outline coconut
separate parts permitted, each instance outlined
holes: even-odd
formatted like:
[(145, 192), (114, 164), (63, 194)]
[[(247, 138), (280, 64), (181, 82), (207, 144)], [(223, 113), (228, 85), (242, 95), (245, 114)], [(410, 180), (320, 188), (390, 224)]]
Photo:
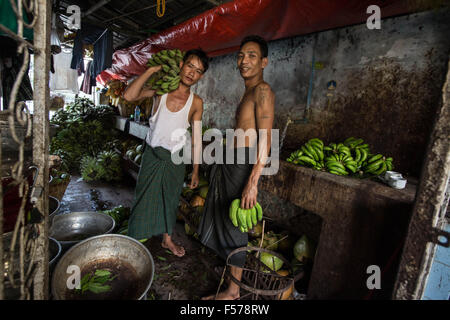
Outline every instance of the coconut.
[(283, 232), (279, 235), (279, 239), (283, 239), (278, 244), (278, 251), (285, 253), (289, 253), (292, 252), (294, 244), (295, 244), (295, 240), (293, 236), (288, 234), (288, 232)]
[(274, 255), (266, 252), (261, 252), (260, 259), (260, 261), (264, 264), (270, 269), (274, 271), (278, 271), (283, 266), (283, 262), (281, 259)]
[(312, 244), (306, 235), (304, 235), (295, 243), (294, 247), (293, 252), (296, 259), (301, 262), (305, 259), (312, 259), (314, 254), (314, 249)]
[(190, 236), (194, 234), (194, 232), (186, 222), (185, 224), (185, 233)]
[(208, 192), (209, 187), (208, 186), (204, 186), (199, 189), (199, 194), (202, 198), (206, 199)]
[(253, 228), (248, 231), (249, 236), (256, 238), (259, 238), (261, 236), (262, 232), (262, 224), (263, 223), (259, 222)]
[(278, 239), (277, 235), (274, 232), (270, 231), (266, 233), (265, 232), (264, 239), (265, 244), (263, 244), (263, 247), (273, 251), (276, 251), (278, 248), (278, 242), (277, 244)]
[(206, 199), (204, 199), (198, 195), (195, 195), (192, 199), (190, 203), (191, 206), (193, 207), (204, 206), (205, 200)]

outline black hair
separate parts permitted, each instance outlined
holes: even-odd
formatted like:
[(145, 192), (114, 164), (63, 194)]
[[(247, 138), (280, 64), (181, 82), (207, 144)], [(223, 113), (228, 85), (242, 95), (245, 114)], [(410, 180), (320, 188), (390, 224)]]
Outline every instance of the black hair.
[(200, 60), (202, 64), (204, 69), (203, 73), (205, 73), (207, 70), (209, 66), (209, 59), (207, 55), (203, 50), (199, 49), (193, 49), (186, 52), (183, 59), (183, 63), (185, 63), (190, 56), (193, 55), (197, 56)]
[(258, 44), (260, 48), (262, 56), (262, 58), (264, 58), (268, 56), (268, 45), (265, 39), (257, 35), (252, 35), (245, 37), (242, 41), (240, 46), (240, 50), (246, 43), (250, 42), (254, 42)]

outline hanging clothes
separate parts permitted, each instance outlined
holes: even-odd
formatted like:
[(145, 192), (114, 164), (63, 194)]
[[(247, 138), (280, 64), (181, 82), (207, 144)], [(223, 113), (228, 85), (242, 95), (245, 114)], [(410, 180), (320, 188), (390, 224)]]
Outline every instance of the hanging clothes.
[[(10, 95), (23, 63), (24, 56), (23, 54), (17, 55), (17, 44), (15, 40), (6, 36), (0, 36), (0, 54), (0, 63), (2, 64), (1, 71), (1, 80), (3, 103), (3, 108), (4, 110), (8, 109), (10, 100)], [(33, 99), (33, 91), (30, 79), (28, 75), (29, 64), (28, 64), (17, 93), (16, 98), (16, 103), (19, 101), (27, 101)]]
[(85, 68), (84, 76), (80, 89), (83, 92), (87, 94), (91, 94), (92, 92), (92, 75), (93, 63), (92, 61), (88, 61)]
[(94, 44), (94, 51), (93, 70), (92, 75), (94, 82), (92, 85), (95, 85), (95, 78), (98, 74), (107, 68), (111, 67), (112, 63), (113, 45), (113, 39), (112, 32), (107, 29), (101, 29), (82, 23), (81, 29), (77, 31), (76, 36), (74, 40), (73, 55), (71, 63), (71, 69), (79, 69), (81, 64), (83, 63), (83, 44)]
[(68, 90), (76, 94), (80, 93), (79, 92), (78, 79), (78, 74), (76, 70), (72, 70), (70, 67), (72, 56), (71, 52), (65, 52), (63, 51), (57, 55), (53, 55), (55, 73), (50, 73), (50, 77), (49, 86), (51, 91), (64, 90), (64, 91)]
[[(17, 34), (18, 23), (17, 22), (17, 17), (13, 9), (12, 9), (10, 0), (0, 0), (0, 24), (6, 27), (13, 32)], [(23, 37), (28, 40), (33, 40), (33, 29), (28, 28), (24, 27), (23, 30)], [(31, 20), (28, 16), (24, 6), (22, 10), (23, 19), (28, 25)], [(0, 35), (4, 34), (1, 30)], [(17, 0), (16, 1), (15, 0), (17, 6)]]

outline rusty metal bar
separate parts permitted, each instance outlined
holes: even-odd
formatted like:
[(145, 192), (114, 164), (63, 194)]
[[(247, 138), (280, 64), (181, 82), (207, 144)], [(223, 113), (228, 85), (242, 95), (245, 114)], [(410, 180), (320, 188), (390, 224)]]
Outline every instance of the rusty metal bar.
[(447, 192), (450, 170), (450, 59), (446, 81), (443, 87), (443, 98), (432, 132), (424, 165), (422, 171), (422, 175), (410, 223), (393, 293), (393, 299), (421, 299), (424, 290), (426, 279), (430, 269), (436, 247), (437, 237), (442, 236), (447, 239), (445, 246), (449, 247), (450, 235), (439, 229), (443, 227), (447, 204), (443, 202), (448, 201), (445, 195), (446, 190)]
[(39, 235), (37, 241), (37, 249), (36, 260), (37, 266), (34, 278), (34, 286), (33, 299), (38, 300), (48, 299), (49, 285), (48, 250), (48, 183), (49, 169), (48, 165), (49, 129), (49, 89), (50, 51), (51, 17), (51, 2), (44, 0), (38, 0), (39, 11), (39, 16), (34, 31), (34, 44), (39, 51), (34, 58), (34, 103), (33, 126), (33, 163), (40, 169), (35, 185), (37, 189), (41, 188), (43, 191), (37, 199), (35, 205), (38, 210), (44, 214), (44, 218), (42, 222), (38, 224)]

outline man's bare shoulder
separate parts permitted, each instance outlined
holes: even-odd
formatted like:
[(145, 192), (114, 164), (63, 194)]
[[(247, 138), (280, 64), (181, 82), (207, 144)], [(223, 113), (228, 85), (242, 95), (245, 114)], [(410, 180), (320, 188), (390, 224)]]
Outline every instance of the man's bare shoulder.
[(266, 99), (273, 99), (275, 95), (270, 85), (266, 82), (263, 82), (254, 87), (254, 97), (256, 102), (263, 102), (268, 100)]
[(199, 96), (196, 94), (194, 94), (193, 106), (201, 108), (203, 108), (203, 99)]

